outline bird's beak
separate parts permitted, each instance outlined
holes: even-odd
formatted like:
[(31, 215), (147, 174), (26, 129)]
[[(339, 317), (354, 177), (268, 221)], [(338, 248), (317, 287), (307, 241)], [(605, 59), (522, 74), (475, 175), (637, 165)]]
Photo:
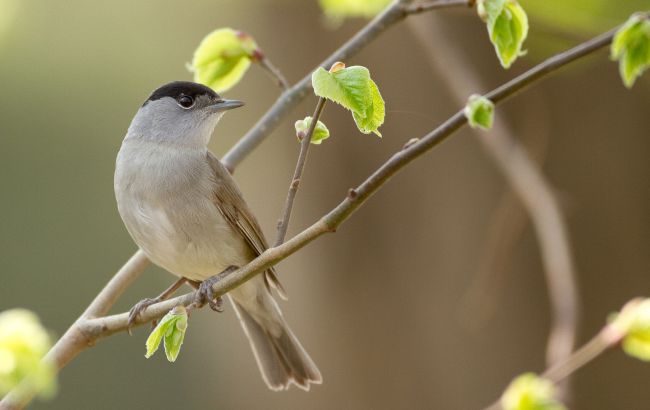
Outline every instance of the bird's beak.
[(240, 107), (244, 105), (244, 102), (236, 100), (221, 100), (213, 104), (208, 107), (212, 112), (220, 112)]

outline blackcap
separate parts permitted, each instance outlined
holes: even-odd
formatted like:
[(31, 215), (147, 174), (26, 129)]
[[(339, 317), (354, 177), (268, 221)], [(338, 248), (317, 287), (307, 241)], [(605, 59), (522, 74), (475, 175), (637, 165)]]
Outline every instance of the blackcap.
[[(155, 90), (139, 109), (132, 121), (117, 157), (114, 184), (119, 212), (130, 235), (151, 261), (179, 277), (195, 283), (209, 283), (208, 279), (232, 268), (244, 266), (267, 248), (267, 243), (258, 223), (229, 172), (207, 147), (215, 126), (225, 111), (242, 106), (243, 102), (223, 99), (210, 88), (196, 83), (179, 81), (167, 84)], [(271, 292), (271, 287), (282, 290), (272, 267), (227, 294), (247, 336), (263, 378), (271, 390), (286, 390), (292, 383), (308, 391), (310, 383), (321, 383), (322, 379), (319, 370), (288, 326)]]

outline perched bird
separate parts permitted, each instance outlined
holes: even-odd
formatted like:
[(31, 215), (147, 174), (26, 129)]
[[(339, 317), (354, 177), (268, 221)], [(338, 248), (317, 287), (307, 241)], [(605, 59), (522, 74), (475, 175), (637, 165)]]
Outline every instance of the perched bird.
[[(209, 303), (214, 310), (220, 310), (220, 300), (215, 300), (212, 294), (212, 284), (225, 274), (248, 263), (267, 248), (267, 243), (257, 221), (227, 169), (207, 148), (213, 130), (225, 111), (242, 106), (241, 101), (225, 100), (208, 87), (196, 83), (179, 81), (167, 84), (154, 91), (139, 109), (132, 121), (117, 156), (114, 185), (119, 212), (130, 235), (151, 261), (179, 277), (176, 288), (185, 280), (199, 287), (199, 303)], [(286, 390), (292, 383), (308, 391), (310, 384), (323, 382), (319, 370), (288, 326), (270, 290), (273, 286), (282, 296), (283, 290), (272, 268), (227, 293), (247, 336), (264, 380), (271, 390)], [(147, 306), (161, 299), (146, 299), (133, 308), (130, 320), (134, 320)]]

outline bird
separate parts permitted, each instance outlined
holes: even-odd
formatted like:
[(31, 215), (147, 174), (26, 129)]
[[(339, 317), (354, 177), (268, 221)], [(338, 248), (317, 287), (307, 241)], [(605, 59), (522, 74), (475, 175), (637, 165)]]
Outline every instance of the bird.
[[(208, 86), (188, 81), (173, 81), (154, 90), (134, 115), (117, 155), (114, 178), (114, 187), (118, 211), (132, 239), (152, 262), (178, 277), (177, 288), (185, 281), (198, 288), (197, 299), (200, 304), (208, 303), (214, 310), (221, 310), (221, 299), (213, 296), (212, 285), (225, 275), (249, 262), (266, 250), (268, 246), (259, 224), (227, 168), (207, 147), (217, 124), (225, 112), (244, 105), (242, 101), (224, 99)], [(304, 390), (309, 390), (311, 384), (323, 383), (320, 371), (287, 324), (270, 289), (275, 289), (282, 298), (285, 293), (273, 267), (255, 276), (227, 294), (247, 337), (263, 379), (267, 386), (274, 391), (287, 390), (292, 384)], [(159, 298), (141, 300), (131, 311), (130, 323), (150, 305), (169, 295), (164, 293)]]

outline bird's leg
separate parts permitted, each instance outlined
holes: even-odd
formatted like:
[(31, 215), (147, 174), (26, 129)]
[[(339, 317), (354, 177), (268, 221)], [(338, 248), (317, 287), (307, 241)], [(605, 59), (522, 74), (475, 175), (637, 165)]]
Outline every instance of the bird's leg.
[[(146, 310), (149, 306), (167, 299), (177, 290), (185, 283), (189, 280), (185, 278), (180, 278), (158, 296), (155, 298), (146, 298), (141, 300), (132, 307), (129, 312), (129, 316), (127, 326), (127, 330), (130, 335), (131, 333), (131, 328), (140, 314)], [(154, 327), (157, 321), (153, 321), (152, 324)]]
[(236, 266), (230, 266), (220, 273), (209, 278), (201, 282), (198, 288), (193, 305), (197, 307), (201, 307), (207, 303), (213, 311), (223, 312), (223, 301), (220, 296), (215, 298), (212, 286), (218, 282), (229, 274), (238, 269)]

